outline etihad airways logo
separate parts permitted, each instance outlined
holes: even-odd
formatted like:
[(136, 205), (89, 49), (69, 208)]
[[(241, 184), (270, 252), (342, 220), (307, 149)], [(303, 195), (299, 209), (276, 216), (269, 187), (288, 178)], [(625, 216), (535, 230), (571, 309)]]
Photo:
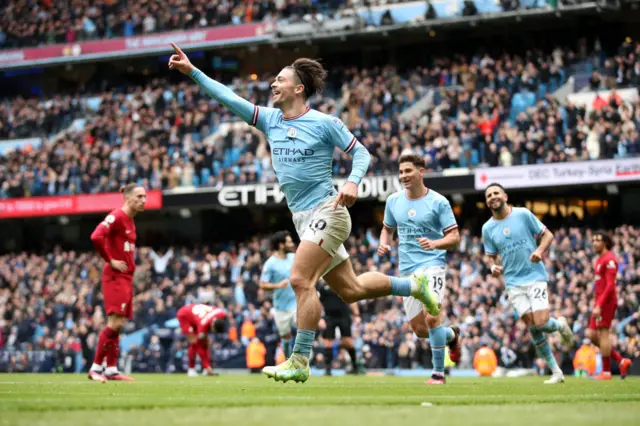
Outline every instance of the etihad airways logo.
[(305, 149), (295, 148), (272, 148), (272, 155), (283, 156), (297, 155), (304, 156), (310, 156), (314, 155), (314, 150), (309, 148)]
[(310, 148), (273, 148), (272, 153), (277, 159), (279, 163), (303, 163), (306, 161), (306, 157), (310, 157), (314, 155), (314, 150)]

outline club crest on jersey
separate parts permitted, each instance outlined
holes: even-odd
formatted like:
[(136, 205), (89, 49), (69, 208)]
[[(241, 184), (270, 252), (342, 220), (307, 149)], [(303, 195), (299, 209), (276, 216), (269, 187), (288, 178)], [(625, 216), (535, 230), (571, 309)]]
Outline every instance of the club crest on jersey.
[(290, 138), (296, 138), (297, 134), (297, 129), (292, 127), (290, 128), (289, 128), (287, 132), (287, 136)]
[(510, 235), (510, 229), (509, 227), (505, 227), (503, 230), (503, 234), (506, 236)]
[(412, 218), (416, 216), (416, 210), (414, 209), (410, 209), (408, 212), (408, 217)]

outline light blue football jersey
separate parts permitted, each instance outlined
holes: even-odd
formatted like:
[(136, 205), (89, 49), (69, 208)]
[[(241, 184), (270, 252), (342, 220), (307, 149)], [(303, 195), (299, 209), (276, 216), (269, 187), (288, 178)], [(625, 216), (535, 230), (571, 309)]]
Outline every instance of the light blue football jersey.
[(446, 265), (446, 250), (434, 250), (426, 251), (419, 244), (417, 239), (425, 237), (431, 240), (437, 240), (443, 238), (445, 233), (458, 227), (449, 201), (445, 197), (435, 191), (429, 189), (426, 195), (418, 199), (409, 199), (404, 190), (396, 192), (389, 197), (386, 202), (384, 218), (384, 224), (391, 228), (397, 228), (399, 243), (399, 266), (401, 275), (407, 275), (420, 268)]
[(482, 231), (485, 253), (501, 256), (505, 282), (507, 288), (528, 284), (538, 281), (548, 281), (548, 275), (543, 262), (533, 263), (528, 259), (537, 248), (537, 238), (546, 228), (538, 218), (526, 208), (512, 207), (511, 213), (505, 219), (497, 220), (492, 217), (483, 225)]
[(271, 149), (272, 164), (278, 181), (287, 201), (290, 211), (295, 212), (312, 209), (332, 196), (337, 194), (332, 182), (332, 165), (335, 146), (348, 153), (356, 146), (357, 139), (339, 119), (309, 108), (300, 116), (284, 119), (280, 109), (261, 107), (256, 106), (252, 124), (266, 135)]
[[(273, 255), (265, 262), (260, 279), (262, 281), (274, 284), (281, 282), (282, 280), (289, 279), (294, 259), (294, 253), (289, 253), (284, 260)], [(296, 309), (296, 296), (290, 282), (286, 287), (274, 290), (273, 305), (276, 310), (289, 312)]]

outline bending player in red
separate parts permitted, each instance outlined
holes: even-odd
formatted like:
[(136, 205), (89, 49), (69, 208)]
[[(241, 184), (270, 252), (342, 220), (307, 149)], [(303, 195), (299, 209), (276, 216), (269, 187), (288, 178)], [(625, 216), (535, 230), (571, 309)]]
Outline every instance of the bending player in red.
[(610, 338), (610, 328), (617, 307), (616, 276), (618, 268), (618, 263), (613, 253), (610, 251), (613, 245), (611, 237), (604, 231), (596, 231), (592, 237), (592, 243), (594, 250), (599, 256), (595, 263), (595, 302), (587, 334), (590, 340), (601, 349), (603, 371), (593, 379), (600, 380), (611, 380), (611, 356), (619, 364), (621, 379), (625, 378), (631, 365), (631, 359), (623, 358), (612, 346)]
[(211, 331), (218, 333), (224, 332), (226, 328), (227, 318), (226, 312), (222, 309), (200, 304), (191, 304), (183, 306), (178, 312), (177, 316), (183, 335), (185, 335), (189, 343), (188, 354), (189, 369), (187, 374), (192, 377), (198, 375), (195, 369), (196, 353), (200, 358), (205, 375), (215, 375), (211, 366), (208, 332)]
[[(106, 326), (100, 334), (93, 364), (90, 369), (88, 376), (91, 380), (102, 382), (109, 380), (116, 380), (133, 381), (134, 379), (119, 373), (117, 365), (119, 350), (119, 336), (120, 330), (127, 320), (132, 318), (133, 310), (133, 277), (135, 269), (135, 263), (134, 256), (136, 244), (136, 229), (134, 221), (135, 216), (144, 211), (146, 200), (146, 191), (142, 186), (135, 184), (129, 184), (121, 189), (125, 200), (124, 205), (108, 214), (92, 233), (91, 240), (96, 250), (105, 261), (102, 277), (102, 289), (106, 313), (108, 317)], [(105, 359), (107, 367), (103, 372), (103, 365)]]

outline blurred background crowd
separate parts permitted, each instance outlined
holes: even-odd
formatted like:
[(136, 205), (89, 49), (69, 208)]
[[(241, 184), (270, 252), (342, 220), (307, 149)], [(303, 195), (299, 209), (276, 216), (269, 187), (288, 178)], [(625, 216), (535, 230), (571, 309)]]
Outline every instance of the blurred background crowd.
[[(233, 365), (244, 357), (243, 350), (255, 336), (267, 347), (267, 362), (275, 359), (278, 342), (269, 292), (259, 289), (258, 281), (262, 265), (269, 255), (267, 238), (256, 237), (248, 241), (201, 248), (173, 247), (159, 253), (150, 248), (139, 248), (138, 267), (135, 278), (134, 320), (127, 325), (129, 331), (147, 328), (145, 336), (126, 351), (133, 358), (133, 371), (185, 371), (185, 343), (167, 324), (183, 304), (204, 303), (224, 307), (230, 314), (230, 332), (215, 337), (214, 356), (220, 366)], [(64, 359), (78, 352), (86, 363), (92, 359), (98, 333), (105, 324), (99, 280), (102, 262), (96, 254), (58, 250), (44, 256), (22, 253), (0, 256), (0, 349), (55, 350), (64, 366)], [(447, 323), (460, 325), (463, 334), (461, 368), (471, 368), (475, 351), (484, 345), (494, 349), (503, 367), (535, 368), (536, 353), (528, 332), (506, 300), (502, 280), (492, 278), (483, 260), (483, 250), (479, 237), (464, 229), (459, 250), (448, 255), (447, 294), (444, 305)], [(431, 368), (431, 355), (428, 340), (418, 339), (409, 330), (400, 298), (391, 298), (359, 302), (360, 317), (354, 320), (353, 334), (358, 354), (366, 368)], [(582, 341), (588, 321), (593, 293), (594, 274), (592, 264), (595, 257), (590, 246), (590, 231), (577, 228), (553, 229), (555, 238), (545, 263), (550, 275), (551, 315), (568, 317), (578, 342)], [(639, 357), (639, 321), (640, 229), (623, 225), (614, 230), (614, 252), (620, 263), (618, 274), (619, 312), (613, 326), (617, 331), (614, 341), (620, 352), (632, 357)], [(379, 270), (390, 275), (397, 275), (397, 245), (388, 257), (380, 258), (376, 253), (378, 238), (376, 229), (369, 229), (350, 238), (348, 246), (356, 273)], [(571, 373), (574, 349), (563, 346), (558, 337), (552, 336), (551, 341), (560, 366)], [(335, 367), (345, 367), (348, 363), (346, 352), (335, 359)], [(14, 369), (20, 370), (20, 359), (15, 359)], [(321, 354), (316, 365), (323, 366)], [(72, 371), (77, 367), (74, 356)]]
[[(640, 100), (624, 101), (613, 92), (596, 105), (577, 105), (550, 95), (565, 83), (574, 65), (587, 62), (594, 71), (591, 83), (611, 88), (637, 87), (640, 80), (640, 45), (625, 41), (610, 58), (582, 40), (574, 47), (557, 47), (549, 52), (533, 50), (518, 54), (437, 57), (431, 65), (404, 70), (391, 66), (364, 69), (353, 67), (331, 70), (330, 84), (324, 96), (314, 96), (309, 104), (322, 111), (340, 116), (373, 156), (370, 175), (395, 173), (397, 160), (403, 152), (414, 151), (424, 156), (428, 171), (440, 171), (451, 168), (513, 165), (619, 158), (640, 155)], [(0, 106), (0, 138), (50, 137), (46, 142), (0, 152), (0, 198), (110, 192), (133, 180), (155, 190), (183, 187), (219, 187), (223, 185), (276, 181), (270, 166), (270, 150), (262, 134), (246, 126), (228, 125), (234, 118), (190, 81), (172, 84), (163, 78), (154, 78), (142, 86), (95, 82), (73, 94), (60, 93), (51, 98), (7, 98)], [(228, 81), (237, 93), (260, 105), (269, 105), (271, 75), (255, 76)], [(350, 156), (336, 152), (333, 173), (343, 175), (350, 167)], [(408, 111), (432, 89), (433, 100), (424, 110)], [(103, 85), (107, 90), (91, 92)]]

